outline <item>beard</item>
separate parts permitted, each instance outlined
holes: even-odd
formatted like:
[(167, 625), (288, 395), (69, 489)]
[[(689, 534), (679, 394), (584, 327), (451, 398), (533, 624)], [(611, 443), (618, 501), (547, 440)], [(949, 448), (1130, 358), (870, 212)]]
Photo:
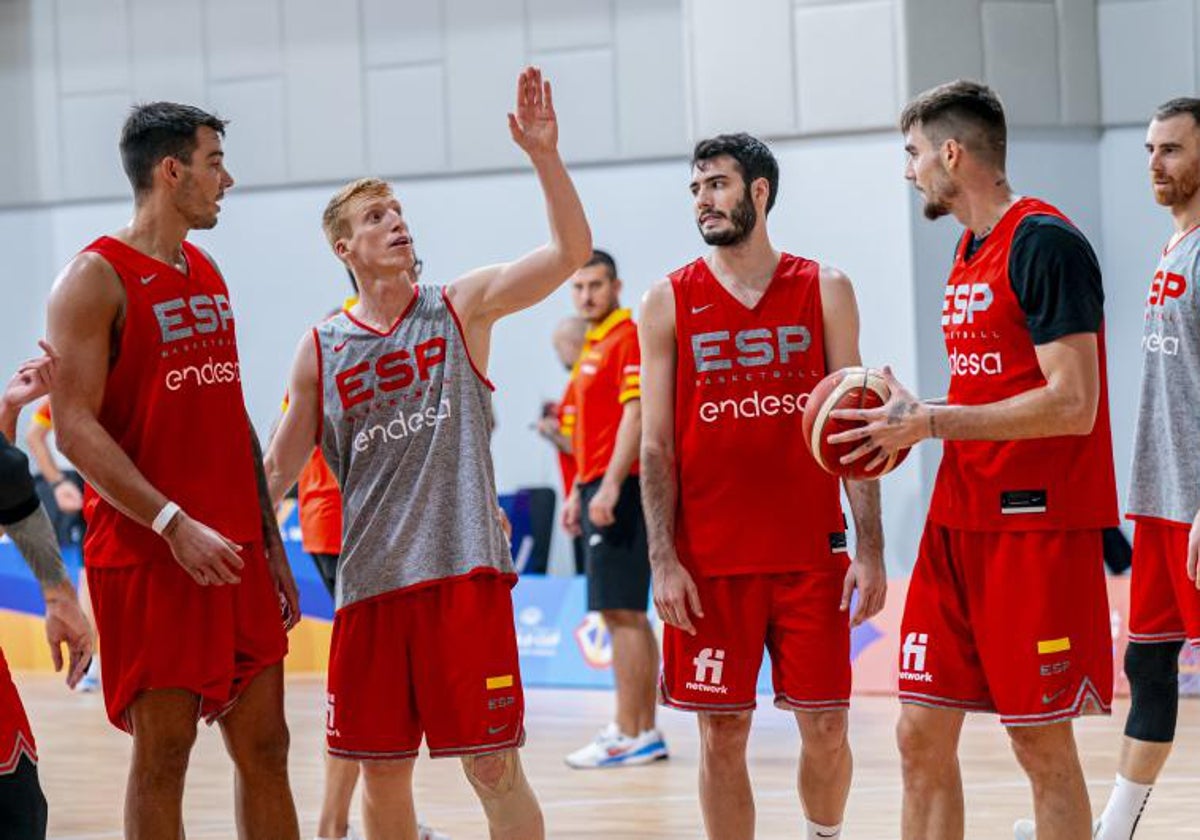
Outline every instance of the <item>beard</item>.
[(1187, 204), (1200, 189), (1200, 174), (1193, 172), (1188, 172), (1178, 177), (1171, 178), (1168, 183), (1155, 190), (1155, 199), (1161, 206), (1172, 207)]
[(698, 224), (703, 239), (708, 246), (735, 246), (744, 241), (755, 227), (757, 220), (757, 214), (749, 193), (748, 188), (742, 199), (735, 207), (729, 217), (730, 227), (720, 230), (708, 232), (702, 226)]
[(929, 191), (924, 194), (923, 214), (928, 220), (933, 221), (950, 214), (950, 202), (959, 195), (959, 188), (947, 178), (939, 178), (931, 185)]

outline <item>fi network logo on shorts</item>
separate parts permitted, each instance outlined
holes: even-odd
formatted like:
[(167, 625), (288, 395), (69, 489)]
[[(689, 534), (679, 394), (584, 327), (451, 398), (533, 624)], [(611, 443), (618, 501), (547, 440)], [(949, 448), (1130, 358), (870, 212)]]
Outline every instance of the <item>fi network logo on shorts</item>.
[(933, 676), (926, 672), (926, 659), (928, 640), (928, 634), (924, 633), (911, 632), (906, 635), (901, 648), (901, 668), (900, 679), (921, 682), (932, 682)]
[(705, 648), (692, 660), (696, 668), (693, 682), (689, 682), (685, 685), (689, 690), (720, 694), (728, 694), (728, 688), (722, 685), (723, 670), (725, 657), (725, 651), (721, 649)]

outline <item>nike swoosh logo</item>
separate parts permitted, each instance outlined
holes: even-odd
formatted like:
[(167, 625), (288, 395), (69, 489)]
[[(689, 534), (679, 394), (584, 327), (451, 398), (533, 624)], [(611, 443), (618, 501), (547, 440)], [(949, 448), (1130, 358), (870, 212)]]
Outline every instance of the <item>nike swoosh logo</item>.
[(691, 312), (693, 315), (698, 314), (712, 307), (714, 304), (711, 303), (706, 305), (698, 307), (692, 307)]
[(341, 343), (337, 344), (333, 347), (333, 352), (337, 353), (341, 351), (346, 345), (348, 343), (348, 339), (341, 341)]
[(1043, 693), (1042, 702), (1044, 705), (1052, 703), (1066, 691), (1065, 688), (1049, 695)]
[(151, 282), (157, 277), (157, 273), (155, 273), (150, 275), (139, 278), (142, 285), (147, 285)]
[(488, 735), (492, 735), (497, 734), (503, 731), (508, 728), (508, 724), (497, 727), (488, 726)]
[(597, 546), (603, 542), (603, 537), (599, 534), (593, 534), (589, 539), (589, 546)]

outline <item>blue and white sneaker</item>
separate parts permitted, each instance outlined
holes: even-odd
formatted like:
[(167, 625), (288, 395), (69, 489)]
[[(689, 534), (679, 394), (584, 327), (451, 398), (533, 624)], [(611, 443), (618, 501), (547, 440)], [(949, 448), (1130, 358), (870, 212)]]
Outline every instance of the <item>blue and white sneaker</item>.
[(565, 760), (568, 766), (577, 769), (591, 769), (642, 765), (668, 758), (669, 753), (662, 734), (656, 729), (647, 730), (634, 738), (621, 733), (615, 723), (610, 723), (606, 728), (600, 731), (592, 742), (567, 756)]
[(98, 655), (93, 657), (84, 675), (74, 687), (75, 693), (94, 693), (100, 690), (99, 661)]

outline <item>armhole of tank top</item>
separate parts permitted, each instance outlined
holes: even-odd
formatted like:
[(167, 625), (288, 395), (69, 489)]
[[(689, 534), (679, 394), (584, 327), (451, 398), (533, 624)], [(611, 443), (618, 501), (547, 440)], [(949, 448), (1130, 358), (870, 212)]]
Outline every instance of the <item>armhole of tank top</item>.
[(476, 377), (493, 393), (496, 389), (494, 385), (478, 368), (471, 354), (459, 316), (448, 296), (446, 288), (442, 286), (441, 293), (442, 299), (452, 319), (455, 326), (469, 364)]
[(323, 357), (319, 335), (317, 327), (313, 327), (312, 332), (317, 362), (318, 386), (317, 392), (318, 400), (318, 426), (316, 434), (315, 445), (318, 449), (322, 448), (324, 424), (324, 378)]
[(119, 313), (121, 324), (115, 349), (115, 355), (111, 356), (109, 375), (112, 371), (111, 365), (115, 365), (122, 357), (126, 349), (130, 308), (130, 296), (127, 285), (120, 269), (110, 255), (95, 247), (97, 243), (94, 243), (83, 251), (92, 254), (104, 261), (115, 275), (122, 294), (122, 301), (121, 308)]
[[(815, 267), (815, 273), (813, 287), (813, 293), (815, 300), (821, 341), (822, 365), (823, 370), (827, 373), (831, 372), (827, 355), (824, 337), (826, 326), (824, 320), (823, 297), (821, 287), (821, 271), (824, 264), (816, 260), (810, 260)], [(860, 316), (860, 333), (861, 331), (861, 314)]]

